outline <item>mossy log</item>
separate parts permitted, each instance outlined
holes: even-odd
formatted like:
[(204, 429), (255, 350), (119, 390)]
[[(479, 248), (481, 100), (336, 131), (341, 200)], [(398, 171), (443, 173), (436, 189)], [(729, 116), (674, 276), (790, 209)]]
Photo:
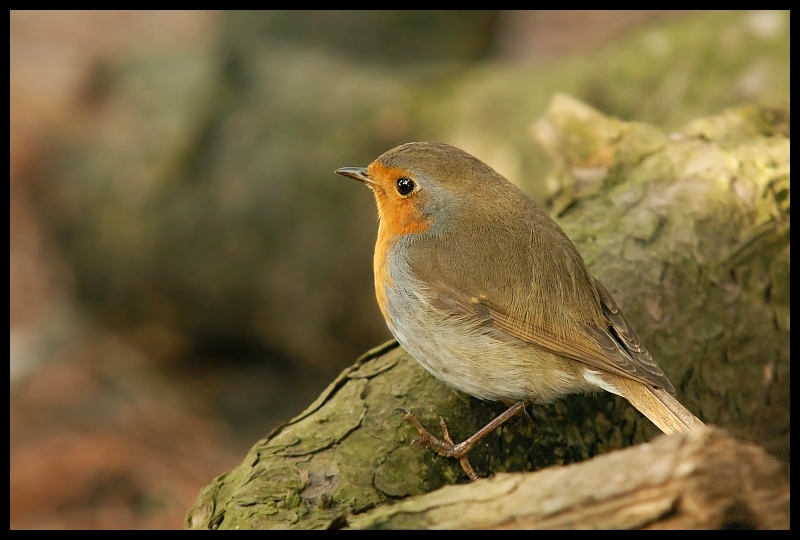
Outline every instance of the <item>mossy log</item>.
[(465, 485), (449, 486), (428, 494), (376, 509), (340, 523), (352, 528), (447, 528), (626, 529), (789, 529), (789, 484), (786, 467), (756, 445), (741, 443), (715, 428), (670, 437), (662, 435), (654, 441), (601, 456), (570, 466), (549, 468), (538, 472), (517, 474), (501, 473), (489, 479)]

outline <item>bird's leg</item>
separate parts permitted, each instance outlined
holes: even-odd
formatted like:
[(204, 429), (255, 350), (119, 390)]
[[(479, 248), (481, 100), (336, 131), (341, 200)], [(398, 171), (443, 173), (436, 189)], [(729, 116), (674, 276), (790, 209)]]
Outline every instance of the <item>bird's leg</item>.
[(423, 426), (412, 412), (403, 408), (397, 408), (403, 413), (405, 418), (419, 431), (419, 437), (414, 441), (444, 457), (453, 457), (459, 460), (463, 470), (472, 481), (479, 478), (470, 464), (467, 454), (483, 438), (512, 417), (524, 411), (529, 402), (522, 400), (515, 403), (505, 411), (467, 439), (457, 444), (452, 441), (445, 420), (440, 417), (440, 425), (442, 429), (444, 440), (438, 438), (433, 435)]
[[(529, 425), (532, 426), (535, 424), (533, 419), (527, 410), (527, 406), (532, 404), (536, 400), (526, 400), (525, 405), (521, 414), (525, 417)], [(505, 407), (511, 408), (515, 403), (514, 401), (510, 400), (500, 400), (507, 406)]]

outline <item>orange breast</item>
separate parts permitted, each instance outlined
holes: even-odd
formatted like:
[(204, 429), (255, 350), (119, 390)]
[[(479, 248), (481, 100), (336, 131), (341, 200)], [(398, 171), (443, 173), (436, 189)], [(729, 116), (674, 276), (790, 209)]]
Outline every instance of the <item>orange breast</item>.
[(394, 242), (403, 235), (420, 233), (428, 230), (430, 223), (419, 208), (419, 198), (414, 195), (403, 197), (398, 194), (395, 187), (396, 180), (409, 174), (401, 169), (387, 167), (376, 161), (369, 165), (368, 170), (369, 176), (376, 181), (373, 191), (375, 195), (380, 221), (374, 256), (374, 272), (376, 296), (381, 311), (385, 319), (389, 320), (386, 305), (386, 295), (385, 286), (393, 287), (391, 277), (388, 272), (388, 261), (389, 251)]

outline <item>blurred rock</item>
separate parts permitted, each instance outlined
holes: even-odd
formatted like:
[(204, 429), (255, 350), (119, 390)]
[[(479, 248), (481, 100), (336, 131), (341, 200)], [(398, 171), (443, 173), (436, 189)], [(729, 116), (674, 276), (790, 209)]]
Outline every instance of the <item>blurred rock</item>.
[(234, 11), (226, 13), (224, 27), (227, 41), (249, 47), (254, 39), (265, 38), (308, 49), (316, 49), (345, 57), (354, 62), (398, 66), (447, 62), (473, 62), (489, 56), (494, 50), (499, 29), (500, 12), (491, 10), (364, 10), (358, 11), (320, 10), (290, 11)]
[(500, 29), (497, 33), (497, 51), (499, 56), (516, 60), (532, 61), (579, 51), (585, 52), (602, 45), (626, 31), (647, 22), (667, 21), (686, 16), (689, 12), (685, 10), (509, 10), (501, 12), (499, 23)]
[(46, 360), (52, 342), (66, 339), (77, 327), (72, 261), (64, 255), (40, 214), (41, 210), (30, 194), (30, 180), (41, 163), (47, 162), (52, 135), (62, 130), (84, 130), (93, 123), (92, 108), (108, 92), (105, 66), (136, 55), (158, 54), (164, 50), (202, 50), (208, 46), (214, 34), (210, 31), (217, 17), (213, 12), (95, 11), (17, 11), (10, 11), (10, 310), (12, 340), (11, 361), (12, 383)]
[(183, 395), (172, 386), (170, 380), (153, 374), (145, 356), (112, 335), (86, 334), (84, 340), (75, 340), (72, 345), (58, 350), (49, 367), (20, 382), (12, 392), (10, 404), (10, 522), (12, 528), (109, 528), (144, 529), (177, 527), (200, 486), (232, 465), (241, 451), (224, 425), (196, 414), (199, 408)]

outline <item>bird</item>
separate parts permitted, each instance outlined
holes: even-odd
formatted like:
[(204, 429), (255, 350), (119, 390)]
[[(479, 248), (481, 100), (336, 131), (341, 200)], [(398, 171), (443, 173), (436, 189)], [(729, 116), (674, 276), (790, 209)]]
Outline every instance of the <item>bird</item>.
[(379, 222), (373, 262), (376, 299), (387, 326), (401, 346), (432, 375), (449, 386), (479, 399), (504, 402), (509, 408), (469, 438), (455, 444), (443, 419), (439, 419), (444, 438), (436, 438), (409, 409), (399, 409), (420, 434), (417, 442), (441, 455), (456, 458), (472, 481), (479, 478), (469, 462), (468, 452), (485, 436), (533, 403), (547, 403), (568, 394), (606, 391), (623, 397), (666, 434), (702, 429), (705, 425), (675, 398), (675, 388), (643, 344), (607, 289), (591, 274), (579, 252), (560, 226), (521, 190), (484, 162), (457, 147), (437, 142), (409, 142), (386, 151), (366, 167), (340, 167), (335, 173), (360, 181), (372, 190), (377, 205)]

